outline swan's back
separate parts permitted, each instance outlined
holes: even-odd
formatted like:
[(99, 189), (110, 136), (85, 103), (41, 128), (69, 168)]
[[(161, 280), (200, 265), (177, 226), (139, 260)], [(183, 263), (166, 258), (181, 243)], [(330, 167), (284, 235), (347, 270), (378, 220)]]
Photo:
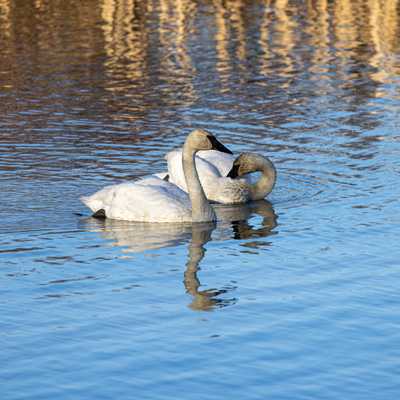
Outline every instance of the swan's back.
[(94, 212), (103, 209), (107, 218), (131, 221), (156, 222), (187, 222), (191, 221), (191, 205), (188, 195), (176, 186), (170, 183), (155, 177), (149, 177), (137, 182), (123, 183), (106, 187), (91, 196), (81, 198), (82, 202), (86, 205)]
[[(182, 150), (180, 149), (178, 150), (174, 150), (168, 153), (165, 158), (166, 158), (168, 165), (169, 181), (177, 186), (186, 192), (187, 192), (187, 186), (182, 164)], [(203, 158), (196, 155), (196, 167), (202, 186), (205, 191), (207, 196), (207, 187), (209, 186), (209, 182), (221, 177), (219, 170), (211, 163)], [(202, 151), (198, 153), (210, 153), (215, 151)]]
[(232, 167), (235, 157), (234, 155), (220, 152), (212, 150), (208, 151), (202, 151), (198, 152), (198, 156), (212, 165), (217, 169), (221, 177), (226, 177)]

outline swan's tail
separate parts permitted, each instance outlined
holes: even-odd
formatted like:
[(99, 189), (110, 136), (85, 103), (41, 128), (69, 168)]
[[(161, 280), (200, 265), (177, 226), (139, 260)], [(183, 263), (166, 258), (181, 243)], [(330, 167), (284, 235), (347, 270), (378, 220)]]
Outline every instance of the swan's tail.
[(93, 219), (94, 218), (101, 219), (106, 219), (106, 214), (104, 209), (99, 209), (99, 210), (92, 214)]
[(101, 209), (103, 205), (102, 202), (94, 198), (92, 197), (94, 196), (83, 196), (79, 198), (82, 202), (84, 204), (94, 212), (94, 213)]

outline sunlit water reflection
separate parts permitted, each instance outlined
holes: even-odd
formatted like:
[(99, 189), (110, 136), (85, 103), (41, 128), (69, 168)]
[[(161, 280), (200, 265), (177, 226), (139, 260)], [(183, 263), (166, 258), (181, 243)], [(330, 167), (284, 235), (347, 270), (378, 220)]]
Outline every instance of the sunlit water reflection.
[[(157, 1), (109, 0), (82, 2), (0, 0), (0, 233), (1, 399), (137, 398), (146, 399), (393, 399), (399, 397), (399, 253), (400, 97), (399, 0), (271, 1)], [(278, 169), (278, 183), (268, 200), (240, 207), (217, 206), (221, 221), (197, 226), (152, 225), (93, 220), (78, 198), (104, 186), (165, 170), (164, 153), (180, 145), (192, 128), (207, 128), (236, 152), (255, 151), (270, 157)]]

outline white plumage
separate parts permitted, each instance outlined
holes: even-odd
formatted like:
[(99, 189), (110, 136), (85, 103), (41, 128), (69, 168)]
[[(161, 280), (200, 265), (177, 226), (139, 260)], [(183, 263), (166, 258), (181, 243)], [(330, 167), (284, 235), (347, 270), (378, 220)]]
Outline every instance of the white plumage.
[(81, 201), (94, 212), (103, 209), (107, 218), (120, 220), (135, 221), (160, 222), (189, 222), (192, 220), (191, 209), (191, 203), (188, 194), (173, 184), (156, 177), (150, 177), (139, 181), (108, 186), (102, 189), (91, 196), (85, 197), (81, 197)]

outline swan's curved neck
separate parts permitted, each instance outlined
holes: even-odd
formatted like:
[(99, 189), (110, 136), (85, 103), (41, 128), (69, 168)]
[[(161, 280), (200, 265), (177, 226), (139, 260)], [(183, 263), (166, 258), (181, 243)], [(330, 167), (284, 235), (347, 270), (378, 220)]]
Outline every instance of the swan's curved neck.
[(189, 143), (185, 143), (183, 147), (182, 160), (183, 169), (190, 199), (192, 207), (192, 221), (196, 222), (213, 221), (217, 219), (214, 211), (210, 205), (202, 188), (195, 164), (195, 155), (197, 151), (191, 147)]
[(265, 196), (271, 192), (275, 184), (276, 180), (276, 170), (272, 162), (268, 159), (264, 159), (257, 164), (256, 171), (260, 171), (261, 175), (260, 179), (254, 184), (251, 184), (250, 186), (251, 200), (259, 200), (265, 198)]

